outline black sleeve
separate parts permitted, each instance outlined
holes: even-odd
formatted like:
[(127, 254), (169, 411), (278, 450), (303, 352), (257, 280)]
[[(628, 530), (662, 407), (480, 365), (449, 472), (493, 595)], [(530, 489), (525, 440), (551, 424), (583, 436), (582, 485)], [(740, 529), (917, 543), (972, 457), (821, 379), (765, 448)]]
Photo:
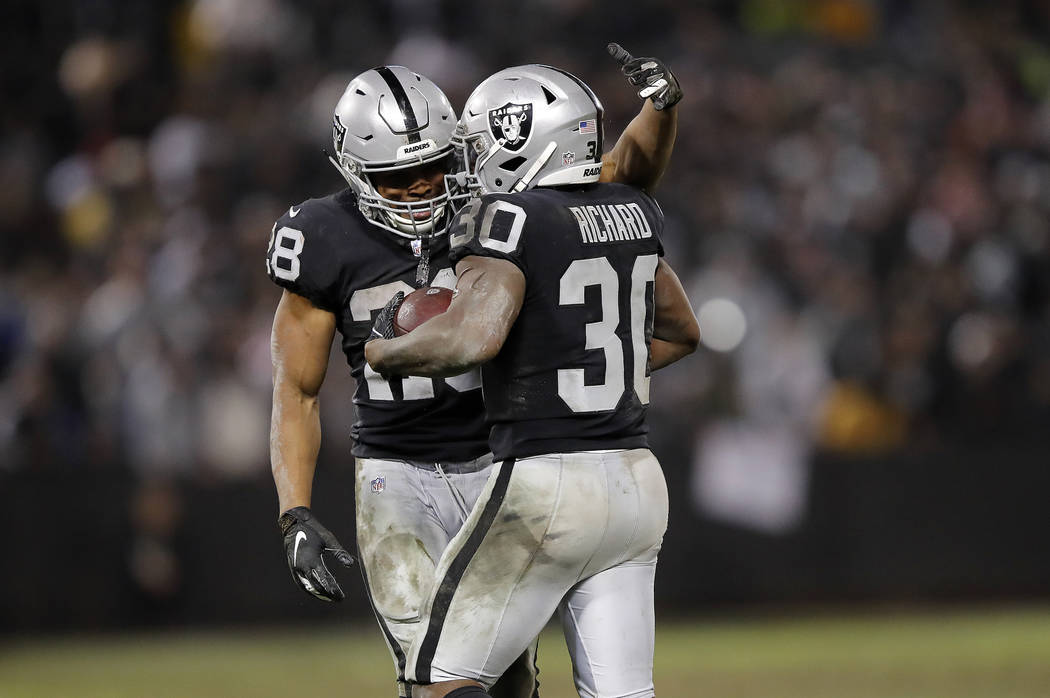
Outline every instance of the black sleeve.
[(345, 252), (339, 248), (344, 241), (338, 225), (334, 225), (321, 205), (309, 201), (291, 208), (273, 226), (267, 251), (266, 266), (268, 276), (276, 284), (311, 301), (316, 307), (336, 313), (341, 305), (340, 295), (342, 266), (340, 262)]
[(662, 241), (665, 219), (662, 209), (654, 197), (648, 192), (642, 189), (638, 189), (641, 198), (648, 208), (647, 213), (652, 221), (652, 225), (653, 231), (658, 247), (657, 253), (659, 257), (663, 257), (665, 253)]
[(504, 259), (513, 263), (528, 275), (524, 240), (527, 229), (527, 215), (523, 207), (507, 195), (487, 194), (479, 198), (474, 199), (456, 214), (449, 228), (450, 242), (450, 259), (454, 265), (463, 258), (472, 255)]

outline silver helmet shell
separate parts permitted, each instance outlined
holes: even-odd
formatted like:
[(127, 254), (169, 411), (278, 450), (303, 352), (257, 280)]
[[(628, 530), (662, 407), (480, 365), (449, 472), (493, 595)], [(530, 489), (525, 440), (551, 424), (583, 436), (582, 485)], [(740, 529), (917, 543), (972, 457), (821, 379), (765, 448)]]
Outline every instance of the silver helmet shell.
[(335, 108), (333, 118), (333, 145), (336, 153), (329, 158), (355, 193), (361, 211), (370, 222), (401, 237), (414, 238), (428, 236), (444, 232), (436, 227), (445, 217), (448, 195), (444, 192), (434, 198), (410, 203), (398, 202), (381, 196), (372, 181), (371, 174), (405, 169), (447, 158), (453, 151), (451, 140), (456, 124), (456, 116), (446, 95), (429, 79), (402, 66), (381, 66), (364, 72), (349, 83)]
[(466, 183), (472, 189), (487, 192), (521, 191), (537, 186), (552, 186), (596, 182), (600, 178), (603, 132), (603, 107), (588, 85), (568, 72), (547, 65), (531, 64), (501, 70), (483, 81), (468, 98), (453, 139), (467, 166)]

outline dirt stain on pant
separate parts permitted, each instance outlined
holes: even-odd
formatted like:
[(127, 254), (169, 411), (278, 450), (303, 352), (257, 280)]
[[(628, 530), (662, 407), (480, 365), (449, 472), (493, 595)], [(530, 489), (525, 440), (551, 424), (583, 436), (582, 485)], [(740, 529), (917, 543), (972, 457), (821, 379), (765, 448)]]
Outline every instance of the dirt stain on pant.
[(385, 618), (405, 622), (417, 619), (422, 605), (430, 590), (433, 581), (435, 564), (420, 540), (412, 534), (392, 531), (371, 541), (368, 550), (361, 551), (369, 576), (370, 588), (376, 608)]

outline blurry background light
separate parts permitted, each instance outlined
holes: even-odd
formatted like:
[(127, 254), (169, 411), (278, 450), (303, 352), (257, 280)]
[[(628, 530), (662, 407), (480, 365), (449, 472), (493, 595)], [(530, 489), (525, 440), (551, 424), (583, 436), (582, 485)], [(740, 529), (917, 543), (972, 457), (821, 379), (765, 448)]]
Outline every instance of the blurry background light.
[(724, 298), (716, 298), (707, 301), (702, 304), (697, 312), (697, 318), (700, 326), (701, 340), (706, 347), (719, 352), (729, 352), (735, 349), (743, 339), (747, 330), (747, 322), (743, 312), (738, 304), (732, 300)]

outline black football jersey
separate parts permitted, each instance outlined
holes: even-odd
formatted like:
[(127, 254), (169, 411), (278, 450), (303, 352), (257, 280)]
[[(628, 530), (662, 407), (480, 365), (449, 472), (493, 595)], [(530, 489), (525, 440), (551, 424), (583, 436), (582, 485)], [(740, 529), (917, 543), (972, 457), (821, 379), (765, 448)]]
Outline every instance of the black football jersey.
[[(369, 338), (374, 316), (398, 290), (408, 293), (415, 289), (418, 260), (411, 242), (368, 223), (358, 209), (352, 192), (345, 190), (331, 196), (308, 200), (292, 208), (274, 224), (266, 261), (268, 275), (276, 284), (310, 300), (317, 307), (334, 313), (342, 342), (342, 348), (357, 384), (354, 399), (356, 418), (352, 431), (354, 456), (442, 462), (472, 460), (488, 452), (485, 420), (478, 371), (445, 379), (417, 377), (382, 379), (364, 360), (364, 342)], [(430, 243), (430, 284), (453, 288), (456, 280), (448, 259), (448, 236), (436, 236)]]
[(490, 444), (497, 459), (551, 453), (647, 446), (646, 412), (649, 399), (649, 352), (654, 316), (654, 275), (662, 250), (663, 215), (655, 201), (641, 190), (621, 184), (597, 184), (571, 190), (538, 188), (518, 194), (488, 194), (459, 211), (450, 228), (453, 264), (470, 254), (505, 259), (517, 265), (527, 278), (522, 309), (498, 356), (481, 368), (488, 417), (491, 425)]

